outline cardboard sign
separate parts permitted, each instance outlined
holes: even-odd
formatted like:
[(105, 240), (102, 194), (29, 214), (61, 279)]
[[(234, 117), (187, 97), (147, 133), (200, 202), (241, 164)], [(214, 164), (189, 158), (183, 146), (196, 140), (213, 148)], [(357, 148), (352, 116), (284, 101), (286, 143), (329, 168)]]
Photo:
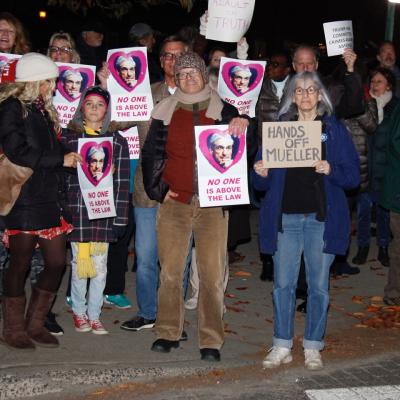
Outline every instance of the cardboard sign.
[(94, 85), (95, 80), (96, 66), (65, 63), (57, 63), (59, 71), (59, 78), (57, 79), (55, 95), (53, 99), (53, 103), (58, 113), (62, 127), (66, 127), (74, 115), (82, 94), (87, 88)]
[(246, 131), (239, 137), (234, 137), (228, 133), (228, 125), (210, 125), (208, 126), (196, 126), (195, 130), (197, 163), (198, 177), (199, 199), (201, 207), (207, 207), (242, 204), (249, 204), (247, 175), (246, 138)]
[(267, 168), (311, 167), (316, 161), (321, 160), (321, 134), (322, 126), (321, 121), (292, 121), (288, 122), (263, 122), (262, 155), (263, 165)]
[(103, 218), (116, 217), (115, 203), (114, 205), (112, 159), (113, 143), (112, 138), (80, 138), (78, 141), (78, 152), (82, 157), (83, 161), (82, 164), (78, 164), (78, 178), (82, 195), (88, 214), (90, 220)]
[(260, 61), (240, 60), (222, 57), (219, 71), (218, 86), (218, 93), (222, 99), (236, 107), (240, 114), (244, 114), (255, 118), (255, 108), (262, 85), (266, 62)]
[(127, 141), (129, 150), (129, 156), (131, 160), (133, 159), (137, 159), (139, 158), (140, 148), (139, 138), (138, 134), (138, 130), (136, 126), (135, 126), (119, 132)]
[(250, 25), (252, 18), (255, 4), (255, 0), (208, 0), (208, 18), (206, 34), (206, 38), (208, 39), (226, 42), (238, 42), (246, 33)]
[(129, 48), (114, 49), (108, 51), (107, 60), (110, 75), (107, 82), (108, 88), (111, 95), (112, 119), (118, 121), (130, 121), (149, 120), (153, 106), (147, 62), (147, 47), (133, 47)]
[(326, 23), (323, 24), (324, 31), (327, 49), (327, 54), (329, 57), (343, 54), (344, 50), (347, 48), (353, 49), (354, 40), (353, 35), (352, 21), (346, 20), (348, 21), (338, 21)]

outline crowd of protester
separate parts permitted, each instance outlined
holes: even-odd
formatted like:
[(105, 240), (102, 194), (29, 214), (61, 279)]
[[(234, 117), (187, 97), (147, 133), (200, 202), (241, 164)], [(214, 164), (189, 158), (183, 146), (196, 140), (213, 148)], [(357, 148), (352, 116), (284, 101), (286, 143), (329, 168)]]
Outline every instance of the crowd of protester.
[[(229, 275), (229, 264), (241, 259), (236, 246), (251, 238), (249, 208), (259, 209), (259, 246), (262, 263), (261, 279), (273, 281), (274, 332), (271, 349), (263, 361), (263, 368), (271, 368), (291, 362), (297, 297), (304, 300), (298, 310), (307, 313), (303, 343), (306, 369), (321, 369), (329, 299), (329, 277), (333, 274), (357, 274), (361, 270), (347, 261), (352, 229), (357, 231), (357, 253), (352, 259), (352, 264), (361, 265), (366, 262), (371, 244), (372, 211), (375, 211), (378, 260), (389, 269), (388, 282), (384, 289), (384, 302), (389, 305), (400, 305), (400, 106), (398, 100), (400, 75), (393, 43), (385, 41), (378, 46), (375, 60), (364, 60), (351, 49), (346, 49), (333, 70), (323, 75), (319, 72), (319, 51), (309, 44), (300, 44), (291, 49), (271, 49), (254, 118), (239, 114), (236, 108), (221, 99), (216, 90), (221, 56), (246, 59), (252, 44), (241, 38), (234, 52), (223, 46), (208, 48), (204, 35), (207, 13), (200, 20), (200, 28), (186, 27), (160, 41), (148, 23), (135, 23), (127, 34), (129, 46), (146, 46), (154, 110), (149, 121), (118, 123), (110, 120), (110, 93), (107, 89), (108, 68), (106, 62), (105, 29), (99, 20), (87, 20), (76, 40), (67, 32), (56, 32), (50, 37), (46, 55), (33, 51), (28, 34), (17, 17), (5, 12), (0, 14), (0, 52), (22, 55), (15, 63), (15, 75), (12, 80), (2, 75), (0, 82), (0, 149), (12, 162), (33, 170), (10, 213), (0, 219), (0, 260), (3, 332), (2, 341), (12, 349), (33, 349), (37, 346), (57, 347), (63, 331), (51, 309), (69, 258), (67, 302), (71, 306), (75, 331), (102, 335), (110, 333), (100, 320), (103, 301), (125, 310), (133, 307), (125, 291), (125, 278), (130, 242), (134, 241), (137, 312), (119, 327), (130, 332), (154, 327), (157, 337), (150, 350), (167, 353), (189, 338), (183, 328), (185, 308), (198, 310), (198, 342), (202, 360), (219, 362), (224, 341), (224, 295)], [(231, 138), (246, 134), (251, 206), (199, 207), (194, 133), (194, 125), (228, 124)], [(321, 121), (322, 158), (311, 167), (266, 169), (262, 162), (262, 123), (274, 121)], [(76, 172), (77, 165), (86, 161), (78, 153), (78, 138), (109, 137), (113, 144), (113, 181), (116, 217), (93, 220), (88, 218)], [(97, 83), (83, 92), (77, 110), (67, 128), (62, 128), (51, 98), (59, 75), (56, 62), (94, 65), (97, 69)], [(129, 160), (127, 142), (118, 131), (137, 126), (141, 151), (139, 160)], [(104, 162), (105, 153), (95, 148), (89, 154), (94, 163)], [(25, 281), (29, 270), (31, 278), (30, 300), (25, 293)], [(354, 210), (355, 224), (350, 221)], [(94, 165), (93, 176), (99, 173)]]

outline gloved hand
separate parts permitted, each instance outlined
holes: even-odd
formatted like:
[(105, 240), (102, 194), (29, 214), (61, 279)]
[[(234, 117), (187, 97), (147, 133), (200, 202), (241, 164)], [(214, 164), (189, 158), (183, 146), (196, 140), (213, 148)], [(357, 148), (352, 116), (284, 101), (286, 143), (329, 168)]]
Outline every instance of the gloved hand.
[(245, 37), (243, 37), (238, 41), (237, 46), (237, 58), (240, 59), (246, 60), (248, 57), (248, 52), (249, 46)]
[(124, 235), (126, 231), (126, 226), (122, 225), (113, 225), (112, 227), (112, 231), (114, 236), (117, 240), (121, 239)]
[(206, 36), (207, 25), (208, 19), (208, 10), (206, 10), (204, 14), (200, 17), (200, 35), (205, 36)]

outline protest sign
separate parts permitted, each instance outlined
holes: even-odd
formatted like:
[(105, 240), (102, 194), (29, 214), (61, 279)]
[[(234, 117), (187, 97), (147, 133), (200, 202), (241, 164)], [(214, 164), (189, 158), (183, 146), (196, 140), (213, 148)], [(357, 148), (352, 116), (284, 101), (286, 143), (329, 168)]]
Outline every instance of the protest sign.
[(82, 93), (89, 87), (94, 86), (96, 66), (65, 63), (57, 63), (59, 71), (59, 78), (57, 79), (55, 95), (53, 99), (53, 103), (58, 113), (62, 127), (66, 127), (74, 115), (79, 104)]
[(112, 154), (113, 144), (112, 138), (80, 138), (78, 141), (78, 153), (82, 156), (83, 162), (77, 166), (79, 183), (82, 195), (88, 214), (89, 220), (112, 217), (116, 217), (116, 213), (114, 201), (113, 188)]
[(147, 51), (146, 47), (134, 47), (130, 48), (114, 49), (108, 51), (107, 60), (110, 75), (107, 82), (109, 91), (111, 95), (112, 119), (118, 121), (130, 121), (149, 120), (153, 106), (147, 63)]
[(119, 131), (119, 132), (127, 141), (129, 149), (129, 156), (131, 160), (133, 159), (137, 159), (139, 158), (140, 148), (138, 132), (136, 125), (123, 131)]
[(208, 207), (241, 204), (249, 204), (247, 175), (246, 138), (245, 132), (239, 137), (234, 137), (228, 133), (228, 125), (211, 125), (207, 126), (195, 126), (197, 163), (199, 195), (200, 207)]
[(3, 67), (10, 61), (14, 59), (17, 59), (21, 57), (21, 55), (6, 53), (0, 53), (0, 74), (1, 74)]
[(226, 42), (238, 42), (246, 33), (250, 25), (252, 18), (255, 4), (255, 0), (208, 0), (208, 18), (206, 34), (206, 38), (208, 39)]
[(262, 136), (262, 158), (264, 167), (271, 168), (311, 167), (316, 161), (321, 160), (321, 121), (291, 121), (287, 122), (264, 122)]
[(324, 31), (327, 49), (327, 53), (329, 57), (343, 54), (344, 51), (347, 47), (353, 49), (353, 34), (352, 21), (347, 20), (345, 21), (338, 21), (326, 23), (323, 24)]
[(240, 114), (244, 114), (255, 118), (255, 108), (261, 88), (266, 65), (266, 61), (260, 61), (240, 60), (222, 57), (219, 71), (218, 84), (218, 93), (222, 99), (236, 107)]

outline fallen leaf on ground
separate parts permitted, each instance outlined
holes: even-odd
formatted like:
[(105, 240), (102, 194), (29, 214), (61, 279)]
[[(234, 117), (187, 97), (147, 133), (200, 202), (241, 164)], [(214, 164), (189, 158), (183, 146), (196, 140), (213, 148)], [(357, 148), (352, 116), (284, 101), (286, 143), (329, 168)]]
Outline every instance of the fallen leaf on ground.
[(229, 293), (225, 294), (225, 297), (230, 298), (235, 298), (237, 297), (233, 294), (227, 294)]
[(243, 287), (236, 287), (236, 290), (246, 290), (249, 288), (245, 286)]
[(234, 276), (242, 277), (247, 276), (245, 277), (250, 276), (253, 275), (250, 272), (244, 271), (238, 271), (234, 273)]
[(352, 302), (357, 304), (361, 304), (365, 303), (363, 301), (363, 296), (353, 296), (352, 298)]
[(244, 310), (238, 307), (226, 306), (226, 309), (230, 311), (237, 312), (244, 312)]

